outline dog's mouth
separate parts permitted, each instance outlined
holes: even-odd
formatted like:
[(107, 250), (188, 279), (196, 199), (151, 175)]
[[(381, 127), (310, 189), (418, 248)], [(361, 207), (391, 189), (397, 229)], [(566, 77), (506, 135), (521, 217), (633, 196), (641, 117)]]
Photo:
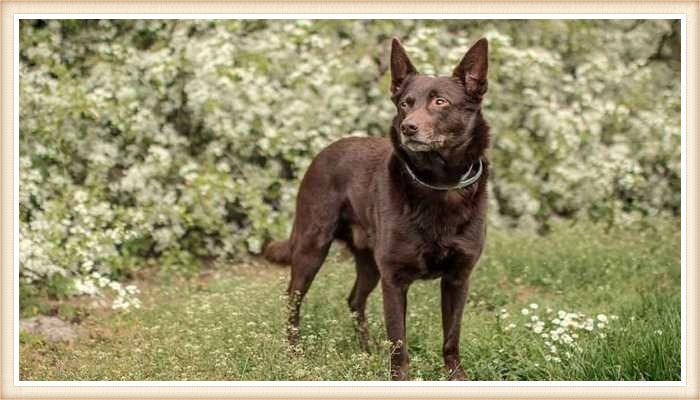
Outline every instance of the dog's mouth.
[(424, 152), (437, 150), (444, 146), (444, 141), (439, 140), (427, 142), (413, 139), (405, 139), (403, 144), (405, 148), (411, 151), (416, 152)]

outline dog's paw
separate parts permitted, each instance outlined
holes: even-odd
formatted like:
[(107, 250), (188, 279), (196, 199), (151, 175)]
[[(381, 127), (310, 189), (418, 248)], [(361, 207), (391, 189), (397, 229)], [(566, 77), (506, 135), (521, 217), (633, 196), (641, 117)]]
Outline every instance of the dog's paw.
[(290, 353), (295, 356), (301, 356), (304, 354), (304, 350), (302, 346), (298, 344), (294, 346), (290, 346)]
[(394, 381), (406, 381), (411, 380), (407, 371), (399, 370), (397, 371), (393, 371), (391, 374), (391, 380)]
[(288, 353), (293, 356), (300, 356), (304, 354), (304, 351), (302, 346), (301, 343), (297, 343), (293, 344), (288, 344), (287, 349)]
[(468, 376), (464, 370), (460, 367), (450, 370), (448, 368), (448, 379), (451, 381), (465, 381), (469, 380)]
[(289, 326), (287, 330), (287, 336), (288, 344), (287, 348), (290, 354), (299, 355), (303, 354), (303, 350), (299, 334), (299, 329), (294, 327)]

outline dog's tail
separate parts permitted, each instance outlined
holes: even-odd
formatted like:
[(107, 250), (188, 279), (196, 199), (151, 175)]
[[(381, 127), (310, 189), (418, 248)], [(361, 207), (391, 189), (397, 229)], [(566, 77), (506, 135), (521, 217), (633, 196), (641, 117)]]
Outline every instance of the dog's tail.
[(288, 239), (283, 241), (274, 241), (268, 244), (265, 249), (263, 253), (264, 258), (271, 262), (279, 264), (284, 264), (288, 265), (291, 264), (291, 243)]

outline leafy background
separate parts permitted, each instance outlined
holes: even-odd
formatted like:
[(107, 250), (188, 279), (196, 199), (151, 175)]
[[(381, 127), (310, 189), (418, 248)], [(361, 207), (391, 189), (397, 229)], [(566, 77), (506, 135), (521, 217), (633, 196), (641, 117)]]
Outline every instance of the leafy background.
[(266, 240), (288, 234), (297, 184), (313, 156), (328, 143), (348, 135), (384, 135), (394, 111), (388, 97), (388, 43), (391, 36), (400, 36), (421, 73), (448, 74), (469, 46), (482, 35), (490, 41), (489, 91), (483, 108), (493, 133), (490, 225), (499, 230), (519, 227), (547, 235), (554, 220), (593, 220), (609, 226), (644, 224), (657, 218), (680, 217), (680, 27), (678, 21), (658, 20), (412, 20), (246, 21), (142, 20), (22, 20), (20, 26), (20, 305), (24, 314), (37, 312), (35, 299), (45, 296), (60, 298), (76, 294), (109, 294), (115, 310), (140, 306), (137, 287), (123, 282), (137, 280), (141, 271), (151, 267), (167, 273), (192, 274), (212, 260), (235, 260), (259, 253)]

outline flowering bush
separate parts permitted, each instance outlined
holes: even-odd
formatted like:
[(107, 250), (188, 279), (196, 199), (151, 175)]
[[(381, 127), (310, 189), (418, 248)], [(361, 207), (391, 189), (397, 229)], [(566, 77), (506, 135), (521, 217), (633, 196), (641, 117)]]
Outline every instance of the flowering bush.
[(23, 20), (20, 25), (20, 242), (22, 288), (34, 290), (68, 280), (66, 292), (100, 293), (96, 288), (111, 288), (117, 296), (115, 307), (123, 309), (136, 289), (124, 289), (117, 282), (152, 260), (162, 267), (188, 273), (202, 256), (233, 258), (247, 252), (257, 253), (271, 236), (284, 237), (290, 227), (297, 183), (314, 154), (331, 142), (346, 135), (384, 135), (394, 110), (388, 98), (387, 39), (394, 35), (402, 37), (415, 64), (424, 73), (448, 74), (471, 43), (481, 35), (490, 38), (490, 86), (484, 109), (493, 131), (492, 224), (524, 225), (545, 230), (551, 217), (603, 219), (609, 223), (629, 222), (660, 213), (678, 214), (680, 206), (680, 113), (679, 24), (668, 21), (407, 21), (376, 20), (320, 21), (246, 20), (202, 21), (184, 20)]

